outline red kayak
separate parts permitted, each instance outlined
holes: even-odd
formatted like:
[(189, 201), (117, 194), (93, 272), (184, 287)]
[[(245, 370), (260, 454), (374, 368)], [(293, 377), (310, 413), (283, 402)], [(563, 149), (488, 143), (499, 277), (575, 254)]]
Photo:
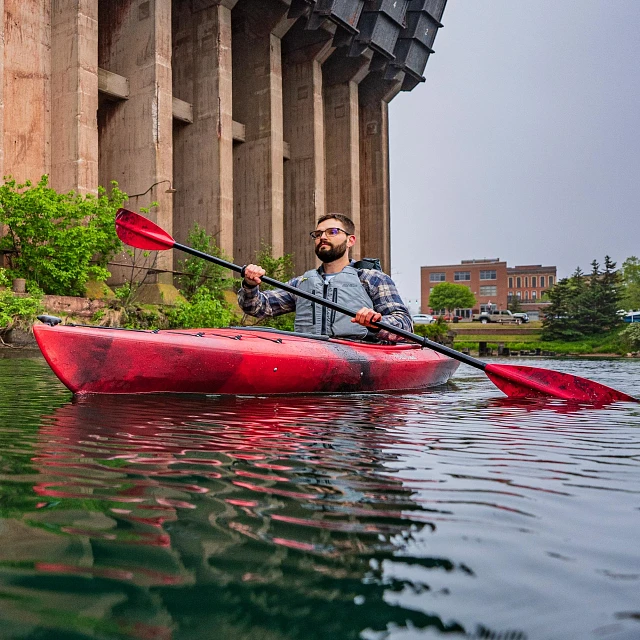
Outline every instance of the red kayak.
[(235, 328), (148, 331), (71, 325), (52, 326), (42, 324), (33, 326), (36, 340), (46, 360), (60, 380), (75, 394), (101, 393), (108, 394), (179, 393), (240, 395), (256, 395), (367, 392), (420, 390), (446, 383), (459, 365), (455, 360), (414, 344), (382, 345), (299, 335), (270, 329), (241, 327)]

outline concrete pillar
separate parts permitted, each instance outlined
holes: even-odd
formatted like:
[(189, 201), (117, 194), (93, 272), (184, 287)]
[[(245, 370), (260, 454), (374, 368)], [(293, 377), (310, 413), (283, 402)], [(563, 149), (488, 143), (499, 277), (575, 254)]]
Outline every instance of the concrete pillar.
[(19, 183), (29, 179), (36, 182), (46, 173), (50, 173), (51, 163), (50, 133), (51, 129), (51, 89), (50, 85), (51, 69), (50, 41), (51, 27), (50, 3), (39, 0), (4, 0), (4, 173), (12, 175)]
[(51, 137), (52, 157), (50, 185), (58, 191), (76, 190), (81, 193), (97, 193), (98, 183), (98, 138), (97, 121), (98, 99), (98, 0), (52, 0), (52, 11), (51, 57), (52, 63), (52, 90)]
[(234, 250), (236, 262), (247, 263), (255, 260), (255, 254), (264, 245), (270, 246), (274, 256), (282, 256), (284, 249), (283, 222), (283, 130), (281, 36), (273, 31), (282, 20), (287, 10), (287, 5), (273, 1), (268, 4), (260, 0), (243, 0), (232, 13), (233, 39), (233, 120), (245, 126), (245, 141), (234, 146)]
[[(172, 234), (172, 194), (166, 192), (172, 178), (172, 135), (171, 20), (171, 0), (111, 0), (99, 3), (99, 67), (128, 78), (130, 90), (129, 99), (117, 102), (102, 102), (98, 118), (100, 142), (99, 155), (99, 175), (101, 184), (108, 185), (111, 180), (117, 180), (121, 188), (129, 194), (141, 194), (130, 198), (128, 206), (137, 211), (155, 201), (160, 205), (149, 213), (149, 217)], [(161, 270), (171, 270), (173, 262), (172, 251), (158, 252), (156, 267)], [(158, 273), (158, 283), (169, 285), (172, 281), (172, 273)]]
[[(0, 162), (0, 178), (5, 175), (4, 168), (4, 87), (5, 79), (4, 75), (5, 43), (5, 26), (4, 11), (5, 5), (4, 0), (0, 0), (0, 15), (4, 16), (0, 23), (0, 135)], [(0, 227), (0, 238), (3, 234), (3, 230)], [(1, 259), (0, 266), (3, 266)]]
[[(326, 168), (326, 211), (342, 213), (350, 217), (356, 225), (356, 234), (360, 233), (360, 192), (359, 107), (358, 84), (366, 75), (370, 57), (363, 56), (355, 59), (344, 58), (344, 51), (336, 50), (324, 66), (324, 112)], [(352, 250), (351, 257), (358, 260), (361, 256), (361, 245), (359, 240)]]
[(174, 235), (178, 241), (185, 242), (195, 223), (206, 229), (228, 256), (233, 256), (233, 166), (231, 10), (238, 0), (210, 0), (205, 3), (174, 3), (173, 30), (173, 96), (193, 105), (193, 124), (174, 122), (174, 185), (177, 190), (174, 199)]
[(391, 274), (390, 254), (391, 250), (390, 237), (390, 200), (388, 102), (401, 90), (402, 80), (386, 81), (380, 76), (371, 74), (359, 85), (360, 151), (360, 244), (362, 257), (375, 257), (380, 258), (385, 273)]
[(311, 32), (316, 38), (313, 43), (302, 47), (304, 31), (296, 25), (287, 35), (283, 43), (285, 50), (283, 58), (284, 139), (289, 145), (289, 157), (284, 163), (284, 253), (293, 254), (296, 273), (303, 272), (316, 263), (313, 245), (308, 233), (315, 228), (316, 220), (325, 213), (325, 153), (324, 110), (322, 88), (322, 63), (332, 50), (330, 33), (324, 32), (319, 40), (316, 32)]

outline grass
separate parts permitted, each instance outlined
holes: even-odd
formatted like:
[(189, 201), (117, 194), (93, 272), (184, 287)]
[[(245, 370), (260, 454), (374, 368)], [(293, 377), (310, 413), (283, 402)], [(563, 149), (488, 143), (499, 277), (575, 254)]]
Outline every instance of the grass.
[(531, 333), (531, 335), (493, 335), (489, 334), (477, 335), (458, 335), (454, 340), (456, 344), (460, 342), (474, 342), (476, 343), (481, 341), (499, 343), (523, 343), (540, 342), (540, 333)]
[(462, 336), (454, 341), (454, 348), (459, 349), (467, 348), (471, 350), (477, 350), (479, 341), (487, 342), (488, 347), (497, 349), (499, 343), (503, 343), (513, 351), (525, 350), (529, 351), (537, 349), (553, 352), (559, 355), (586, 355), (609, 354), (625, 355), (628, 350), (619, 337), (619, 330), (607, 334), (593, 337), (574, 342), (554, 341), (541, 341), (538, 334), (532, 333), (531, 338), (527, 336), (473, 336), (474, 340), (469, 340), (472, 336)]

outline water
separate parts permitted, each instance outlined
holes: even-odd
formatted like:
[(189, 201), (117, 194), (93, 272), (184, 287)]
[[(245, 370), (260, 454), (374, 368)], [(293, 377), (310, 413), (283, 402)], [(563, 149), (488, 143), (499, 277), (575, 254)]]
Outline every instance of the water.
[[(621, 404), (598, 410), (559, 402), (514, 402), (504, 398), (481, 373), (463, 366), (449, 387), (421, 394), (274, 399), (256, 398), (96, 397), (73, 401), (41, 359), (0, 359), (0, 638), (51, 640), (135, 638), (160, 640), (213, 638), (406, 640), (415, 638), (560, 639), (640, 639), (640, 405)], [(571, 371), (639, 396), (640, 360), (540, 361), (533, 364)]]

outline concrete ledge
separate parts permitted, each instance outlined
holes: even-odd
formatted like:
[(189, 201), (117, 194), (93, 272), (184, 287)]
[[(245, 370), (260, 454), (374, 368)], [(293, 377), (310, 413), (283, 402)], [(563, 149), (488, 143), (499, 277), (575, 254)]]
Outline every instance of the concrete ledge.
[(103, 309), (106, 305), (105, 301), (92, 299), (68, 296), (61, 296), (45, 295), (43, 299), (43, 304), (47, 312), (54, 314), (59, 313), (82, 318), (91, 318), (98, 310)]
[(232, 123), (232, 137), (234, 142), (246, 142), (245, 126), (244, 124), (234, 121)]
[(130, 94), (129, 83), (129, 79), (101, 68), (98, 68), (98, 91), (103, 94), (113, 99), (120, 100), (127, 100)]
[(172, 109), (173, 119), (182, 122), (190, 124), (194, 123), (193, 108), (192, 104), (174, 97), (172, 99)]

